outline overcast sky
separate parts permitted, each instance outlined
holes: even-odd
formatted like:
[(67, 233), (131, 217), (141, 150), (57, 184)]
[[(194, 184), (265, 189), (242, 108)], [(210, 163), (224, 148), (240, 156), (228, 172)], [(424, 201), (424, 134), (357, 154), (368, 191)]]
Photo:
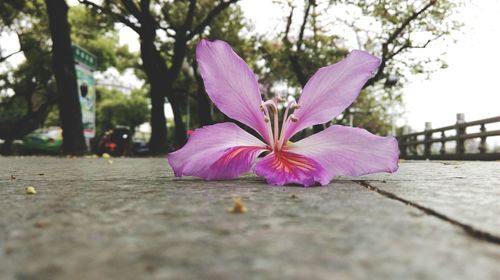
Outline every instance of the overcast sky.
[[(500, 24), (500, 1), (494, 0), (469, 1), (456, 15), (465, 25), (456, 37), (457, 41), (453, 44), (442, 42), (433, 43), (427, 49), (419, 50), (418, 55), (423, 58), (442, 53), (445, 49), (447, 53), (444, 58), (449, 67), (433, 74), (428, 80), (420, 76), (410, 77), (410, 83), (404, 87), (404, 98), (406, 106), (406, 112), (403, 118), (398, 120), (398, 125), (407, 124), (418, 130), (423, 130), (425, 121), (431, 121), (434, 128), (455, 123), (455, 113), (464, 113), (468, 121), (500, 115), (500, 91), (498, 87), (500, 56), (499, 48)], [(285, 14), (278, 5), (272, 4), (271, 0), (242, 0), (241, 4), (246, 15), (255, 26), (256, 32), (264, 33), (282, 25)], [(121, 37), (121, 43), (126, 43), (134, 50), (138, 50), (138, 40), (134, 33), (124, 28), (120, 33)], [(15, 37), (8, 37), (4, 34), (1, 39), (3, 49), (14, 50), (19, 49)], [(23, 56), (15, 56), (12, 61), (19, 61)]]

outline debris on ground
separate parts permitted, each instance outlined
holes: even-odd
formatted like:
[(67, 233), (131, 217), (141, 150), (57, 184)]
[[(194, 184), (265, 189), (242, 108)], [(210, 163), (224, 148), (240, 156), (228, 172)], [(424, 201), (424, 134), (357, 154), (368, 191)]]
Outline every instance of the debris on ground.
[(240, 214), (245, 213), (248, 211), (248, 210), (243, 202), (242, 198), (240, 197), (237, 197), (233, 198), (233, 206), (230, 208), (226, 208), (226, 211), (230, 213)]
[(36, 194), (36, 191), (34, 187), (32, 186), (27, 186), (25, 189), (26, 193), (29, 194)]
[(111, 155), (107, 153), (103, 153), (102, 156), (102, 158), (107, 159), (111, 158)]
[(40, 220), (38, 221), (37, 221), (32, 225), (36, 228), (44, 228), (49, 226), (50, 224), (50, 222), (46, 220)]

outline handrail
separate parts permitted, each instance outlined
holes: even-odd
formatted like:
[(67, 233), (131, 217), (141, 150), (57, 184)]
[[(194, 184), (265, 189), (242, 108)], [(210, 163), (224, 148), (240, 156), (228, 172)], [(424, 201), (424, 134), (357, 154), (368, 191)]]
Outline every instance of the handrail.
[[(463, 121), (464, 117), (463, 114), (457, 114), (457, 124), (433, 129), (428, 126), (426, 130), (419, 132), (404, 134), (397, 137), (400, 149), (400, 157), (404, 159), (435, 159), (490, 160), (500, 160), (500, 153), (496, 152), (491, 153), (487, 153), (487, 148), (486, 141), (487, 137), (500, 136), (500, 130), (496, 130), (486, 131), (486, 124), (496, 123), (500, 123), (500, 116), (468, 122)], [(479, 138), (480, 141), (477, 153), (475, 154), (466, 153), (465, 146), (465, 140)], [(446, 148), (446, 143), (452, 141), (456, 142), (455, 153), (447, 153)], [(431, 149), (432, 143), (441, 143), (441, 148), (438, 154), (433, 154)], [(480, 126), (480, 132), (474, 133), (467, 133), (466, 129), (473, 126)], [(455, 130), (457, 132), (452, 136), (446, 136), (445, 131)], [(424, 145), (423, 153), (418, 151), (418, 145)], [(441, 132), (440, 137), (433, 137), (433, 134)], [(424, 136), (424, 139), (417, 139), (419, 136)]]

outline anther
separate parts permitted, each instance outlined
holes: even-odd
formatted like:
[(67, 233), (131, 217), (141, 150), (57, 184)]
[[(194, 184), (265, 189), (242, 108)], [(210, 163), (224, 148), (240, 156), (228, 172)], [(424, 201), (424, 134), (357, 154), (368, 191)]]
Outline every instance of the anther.
[(261, 106), (259, 107), (262, 112), (264, 112), (265, 111), (263, 105), (259, 105)]
[(290, 118), (292, 122), (297, 122), (299, 120), (296, 116), (292, 114), (291, 116), (290, 114)]
[(302, 106), (301, 105), (296, 103), (297, 104), (292, 105), (292, 109), (298, 109)]
[(271, 120), (266, 116), (265, 118), (264, 116), (264, 121), (267, 123)]

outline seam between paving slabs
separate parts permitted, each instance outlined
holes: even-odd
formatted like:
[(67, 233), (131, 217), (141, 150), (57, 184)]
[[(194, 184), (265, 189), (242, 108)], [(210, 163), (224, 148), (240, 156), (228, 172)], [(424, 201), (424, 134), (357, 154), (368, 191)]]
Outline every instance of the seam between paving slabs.
[(376, 187), (363, 180), (353, 180), (355, 182), (371, 191), (374, 191), (381, 195), (390, 199), (396, 200), (405, 204), (411, 206), (420, 210), (427, 214), (435, 217), (441, 220), (449, 223), (460, 228), (468, 235), (473, 238), (490, 243), (497, 245), (500, 245), (500, 237), (485, 231), (480, 230), (470, 225), (466, 224), (454, 219), (449, 217), (430, 208), (424, 206), (412, 201), (405, 199), (394, 194)]

